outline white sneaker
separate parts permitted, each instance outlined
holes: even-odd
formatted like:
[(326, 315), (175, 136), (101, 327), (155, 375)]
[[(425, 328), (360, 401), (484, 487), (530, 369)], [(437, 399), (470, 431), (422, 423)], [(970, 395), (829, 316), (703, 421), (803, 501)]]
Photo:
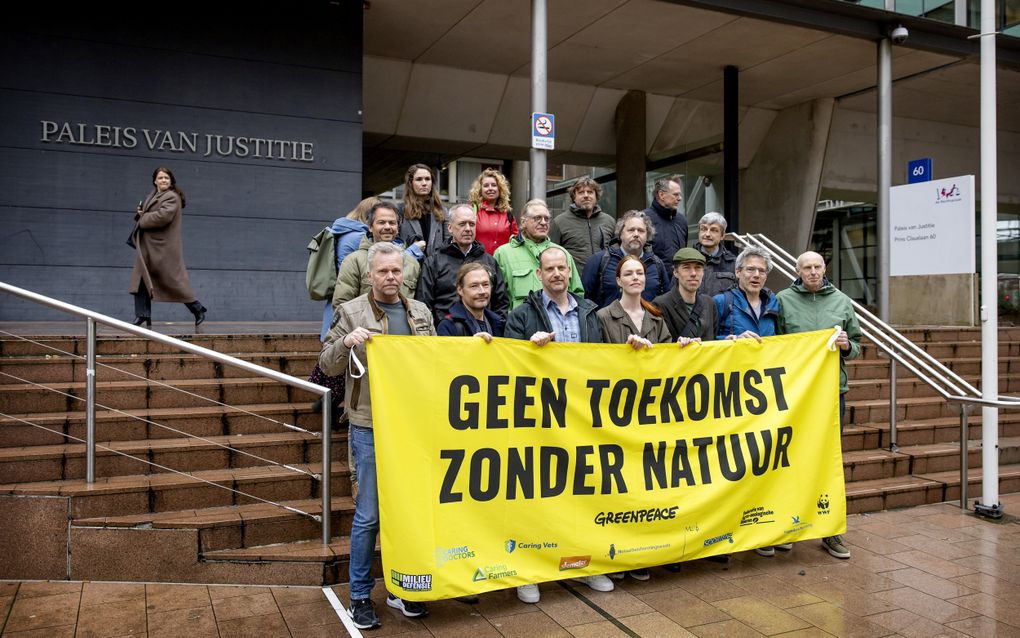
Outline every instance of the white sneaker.
[(518, 599), (524, 603), (533, 604), (540, 602), (540, 592), (537, 584), (529, 584), (525, 585), (519, 586), (516, 589)]
[(765, 557), (771, 557), (775, 555), (775, 550), (773, 546), (767, 546), (763, 547), (755, 548), (755, 552), (759, 555)]
[(786, 543), (782, 544), (778, 544), (774, 546), (776, 550), (788, 551), (792, 550), (793, 546), (793, 543)]
[(573, 578), (573, 580), (588, 585), (592, 590), (603, 592), (609, 592), (614, 590), (614, 584), (606, 575), (591, 575), (593, 576), (588, 576)]

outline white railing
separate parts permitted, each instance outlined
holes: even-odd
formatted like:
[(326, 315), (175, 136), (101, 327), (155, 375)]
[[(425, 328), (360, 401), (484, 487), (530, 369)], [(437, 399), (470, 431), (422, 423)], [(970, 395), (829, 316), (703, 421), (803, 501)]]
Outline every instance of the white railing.
[[(292, 471), (308, 475), (319, 480), (322, 503), (321, 515), (311, 514), (286, 505), (245, 493), (195, 476), (189, 473), (158, 465), (144, 459), (137, 460), (200, 481), (306, 516), (321, 523), (322, 544), (328, 544), (331, 536), (331, 393), (329, 389), (310, 382), (184, 341), (30, 291), (0, 281), (0, 291), (86, 319), (86, 436), (84, 441), (86, 448), (86, 481), (92, 484), (95, 480), (96, 430), (95, 426), (96, 396), (96, 325), (100, 324), (156, 342), (298, 388), (322, 396), (322, 422), (321, 433), (309, 433), (321, 438), (322, 469), (319, 475), (285, 464), (278, 464)], [(4, 415), (20, 422), (54, 432), (55, 431), (20, 418)], [(173, 430), (182, 435), (219, 444), (186, 432)], [(119, 451), (101, 446), (105, 451), (131, 456)], [(280, 424), (290, 429), (305, 430), (286, 424)], [(68, 435), (57, 432), (63, 436), (81, 441)], [(160, 427), (166, 426), (146, 420)]]

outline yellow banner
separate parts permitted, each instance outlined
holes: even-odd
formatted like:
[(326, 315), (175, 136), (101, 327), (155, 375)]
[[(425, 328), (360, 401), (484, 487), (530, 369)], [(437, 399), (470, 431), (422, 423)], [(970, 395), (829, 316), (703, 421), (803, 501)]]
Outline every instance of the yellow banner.
[(767, 338), (761, 343), (748, 339), (691, 346), (661, 345), (639, 351), (620, 345), (550, 343), (541, 349), (526, 341), (495, 339), (490, 345), (473, 338), (375, 336), (368, 349), (379, 493), (384, 580), (390, 592), (410, 600), (433, 600), (539, 582), (653, 566), (837, 534), (845, 530), (845, 495), (838, 420), (839, 355), (825, 347), (831, 330)]

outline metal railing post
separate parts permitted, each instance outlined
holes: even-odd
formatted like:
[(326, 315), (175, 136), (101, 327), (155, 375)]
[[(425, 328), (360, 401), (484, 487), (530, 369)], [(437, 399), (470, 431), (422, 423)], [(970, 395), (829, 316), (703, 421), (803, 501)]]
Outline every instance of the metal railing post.
[(95, 422), (96, 390), (96, 321), (89, 316), (86, 320), (87, 343), (86, 362), (86, 479), (88, 483), (95, 483), (95, 455), (96, 445)]
[(889, 452), (898, 452), (897, 437), (897, 364), (895, 358), (890, 357), (890, 441)]
[(961, 411), (960, 415), (961, 423), (961, 447), (960, 470), (961, 474), (960, 499), (960, 506), (962, 510), (967, 510), (968, 472), (968, 453), (969, 449), (968, 418), (970, 412), (974, 407), (968, 403), (961, 403), (960, 406)]
[(322, 500), (322, 519), (321, 523), (322, 533), (322, 544), (328, 545), (331, 538), (331, 443), (332, 425), (331, 390), (327, 389), (321, 398), (322, 408), (322, 434), (321, 438), (322, 456), (322, 470), (320, 484)]

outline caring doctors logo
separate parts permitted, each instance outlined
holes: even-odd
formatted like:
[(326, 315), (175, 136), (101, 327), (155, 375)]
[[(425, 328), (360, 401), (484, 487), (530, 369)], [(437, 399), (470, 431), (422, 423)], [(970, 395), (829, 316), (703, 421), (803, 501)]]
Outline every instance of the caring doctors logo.
[(395, 570), (391, 570), (391, 583), (397, 587), (407, 591), (430, 591), (432, 588), (432, 574), (407, 574), (399, 572)]
[(799, 532), (809, 528), (813, 526), (813, 523), (802, 522), (800, 516), (791, 516), (791, 526), (789, 529), (785, 529), (783, 533), (789, 534)]
[(512, 569), (507, 564), (499, 564), (495, 565), (478, 567), (475, 572), (472, 578), (473, 582), (477, 582), (491, 580), (497, 580), (518, 575), (517, 571)]
[(435, 555), (436, 567), (441, 568), (446, 562), (471, 558), (475, 557), (475, 552), (470, 549), (469, 546), (459, 546), (461, 547), (443, 548), (435, 548)]
[(940, 204), (952, 202), (957, 202), (962, 200), (962, 195), (959, 187), (954, 183), (950, 188), (942, 187), (937, 190), (936, 204)]
[(821, 494), (818, 499), (817, 503), (817, 513), (820, 515), (827, 515), (830, 513), (829, 509), (830, 503), (828, 494)]
[(704, 540), (704, 547), (708, 547), (715, 544), (723, 541), (727, 541), (731, 544), (734, 544), (733, 535), (732, 531), (727, 533)]
[(744, 526), (766, 524), (775, 522), (774, 517), (774, 511), (763, 506), (757, 506), (744, 510), (741, 517), (740, 526)]

